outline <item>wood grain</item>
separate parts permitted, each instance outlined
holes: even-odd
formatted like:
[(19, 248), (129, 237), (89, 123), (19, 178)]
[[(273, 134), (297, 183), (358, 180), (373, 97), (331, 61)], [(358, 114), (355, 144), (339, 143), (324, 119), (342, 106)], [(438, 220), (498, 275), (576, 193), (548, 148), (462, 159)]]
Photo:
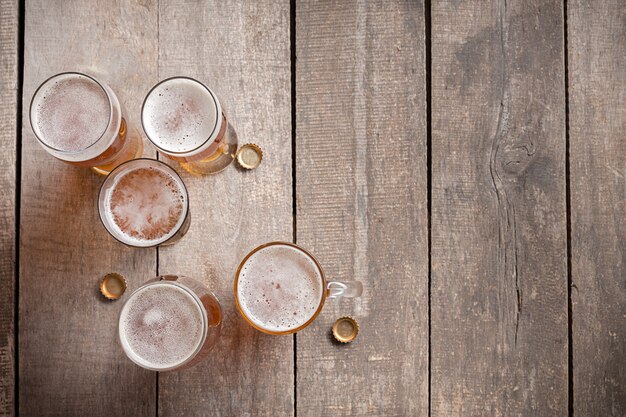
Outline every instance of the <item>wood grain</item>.
[(156, 274), (155, 249), (141, 250), (126, 248), (109, 236), (99, 222), (96, 200), (102, 178), (85, 169), (71, 167), (49, 156), (36, 141), (29, 125), (28, 106), (35, 89), (45, 78), (64, 70), (80, 70), (100, 75), (116, 92), (127, 109), (126, 117), (131, 126), (136, 126), (143, 93), (156, 81), (157, 9), (154, 1), (89, 1), (39, 0), (26, 3), (24, 108), (21, 204), (19, 337), (19, 394), (20, 414), (27, 416), (115, 416), (155, 414), (155, 375), (138, 367), (127, 359), (117, 341), (117, 319), (122, 303), (103, 301), (98, 292), (98, 280), (105, 273), (116, 271), (126, 276), (130, 290)]
[(189, 190), (192, 220), (190, 230), (182, 240), (172, 247), (159, 249), (159, 273), (183, 274), (197, 278), (207, 284), (220, 299), (225, 315), (222, 338), (206, 361), (189, 370), (159, 376), (159, 414), (163, 416), (186, 415), (239, 416), (285, 416), (294, 414), (293, 348), (292, 337), (269, 336), (260, 333), (244, 322), (235, 309), (233, 297), (234, 272), (245, 254), (259, 244), (273, 240), (290, 240), (292, 235), (289, 19), (289, 2), (266, 0), (256, 2), (212, 1), (201, 3), (162, 0), (160, 4), (159, 75), (161, 79), (176, 75), (187, 75), (198, 79), (212, 88), (223, 103), (227, 116), (237, 132), (240, 144), (254, 142), (264, 149), (263, 163), (254, 171), (243, 171), (232, 165), (221, 173), (211, 176), (183, 175)]
[(623, 1), (614, 0), (602, 2), (568, 1), (568, 39), (571, 206), (573, 387), (574, 416), (626, 416), (626, 289), (624, 273), (626, 266), (626, 142), (624, 134), (626, 123), (626, 12)]
[[(418, 2), (349, 2), (299, 1), (296, 6), (297, 80), (296, 86), (297, 136), (297, 242), (312, 251), (320, 261), (330, 279), (362, 281), (366, 290), (359, 300), (329, 300), (322, 313), (310, 327), (297, 334), (297, 416), (383, 415), (387, 416), (428, 415), (428, 266), (424, 9)], [(334, 343), (330, 331), (333, 321), (344, 314), (354, 316), (360, 324), (359, 337), (349, 345)]]
[(14, 0), (0, 0), (0, 188), (2, 195), (0, 202), (0, 286), (2, 290), (0, 294), (0, 416), (13, 416), (15, 412), (15, 292), (16, 237), (15, 216), (17, 116), (18, 100), (17, 94), (18, 78), (18, 2)]
[(568, 415), (568, 348), (565, 171), (565, 129), (563, 7), (561, 1), (502, 1), (494, 2), (432, 2), (432, 301), (431, 338), (432, 371), (431, 402), (432, 415)]

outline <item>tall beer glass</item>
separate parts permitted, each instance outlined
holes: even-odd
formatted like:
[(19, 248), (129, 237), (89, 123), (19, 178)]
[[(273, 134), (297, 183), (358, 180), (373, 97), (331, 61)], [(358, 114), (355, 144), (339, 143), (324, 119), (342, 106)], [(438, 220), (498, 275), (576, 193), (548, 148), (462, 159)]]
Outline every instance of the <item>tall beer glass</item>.
[(102, 184), (98, 200), (98, 207), (101, 221), (111, 236), (128, 246), (144, 248), (172, 244), (182, 238), (189, 228), (190, 221), (189, 200), (188, 193), (182, 179), (175, 170), (162, 162), (151, 159), (140, 158), (125, 162), (110, 173)]
[(152, 279), (133, 292), (123, 306), (119, 318), (118, 330), (120, 343), (127, 356), (136, 364), (146, 369), (157, 371), (171, 371), (191, 367), (204, 359), (218, 341), (220, 336), (223, 315), (218, 299), (201, 283), (191, 278), (181, 276), (167, 275)]
[(179, 76), (166, 79), (154, 86), (145, 99), (142, 108), (142, 124), (147, 137), (163, 154), (176, 161), (186, 170), (195, 174), (209, 174), (221, 171), (233, 161), (237, 148), (237, 138), (233, 128), (229, 125), (221, 104), (217, 97), (207, 86), (192, 78)]
[(286, 242), (270, 242), (254, 249), (243, 259), (236, 272), (234, 288), (234, 292), (237, 309), (248, 323), (255, 328), (265, 333), (276, 335), (295, 333), (307, 327), (320, 314), (326, 298), (359, 297), (362, 292), (362, 285), (360, 281), (339, 282), (327, 282), (321, 264), (306, 250), (294, 244)]
[(142, 140), (138, 134), (129, 134), (121, 103), (111, 88), (102, 82), (89, 75), (76, 72), (65, 72), (53, 76), (42, 83), (36, 91), (31, 101), (29, 116), (32, 129), (39, 142), (48, 153), (63, 161), (72, 165), (91, 168), (97, 173), (105, 175), (118, 165), (141, 155), (143, 148)]

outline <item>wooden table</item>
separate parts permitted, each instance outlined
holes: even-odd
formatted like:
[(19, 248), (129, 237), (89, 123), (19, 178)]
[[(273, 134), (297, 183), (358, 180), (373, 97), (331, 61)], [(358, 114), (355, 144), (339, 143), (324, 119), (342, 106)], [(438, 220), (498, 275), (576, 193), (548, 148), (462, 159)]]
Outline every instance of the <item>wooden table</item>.
[[(351, 415), (392, 416), (626, 416), (626, 6), (622, 0), (377, 1), (91, 0), (0, 0), (0, 188), (0, 414), (31, 416), (328, 416)], [(142, 250), (127, 248), (111, 239), (99, 223), (95, 200), (102, 177), (55, 161), (36, 142), (28, 122), (28, 106), (36, 85), (55, 72), (75, 69), (102, 74), (123, 100), (130, 123), (136, 127), (143, 97), (158, 80), (183, 73), (208, 83), (221, 98), (242, 143), (257, 142), (267, 152), (261, 168), (247, 173), (232, 167), (217, 176), (184, 176), (191, 194), (192, 226), (184, 239), (170, 248)], [(158, 374), (141, 369), (126, 359), (116, 341), (116, 319), (122, 303), (103, 301), (96, 290), (99, 277), (112, 270), (126, 275), (131, 289), (157, 274), (178, 273), (200, 278), (220, 296), (226, 313), (223, 337), (209, 360), (184, 372)], [(294, 336), (268, 337), (247, 326), (234, 310), (232, 288), (234, 269), (246, 252), (260, 243), (277, 239), (295, 241), (317, 254), (330, 277), (365, 282), (363, 298), (330, 304), (312, 326)], [(353, 315), (362, 326), (358, 339), (350, 345), (333, 344), (328, 330), (340, 315)]]

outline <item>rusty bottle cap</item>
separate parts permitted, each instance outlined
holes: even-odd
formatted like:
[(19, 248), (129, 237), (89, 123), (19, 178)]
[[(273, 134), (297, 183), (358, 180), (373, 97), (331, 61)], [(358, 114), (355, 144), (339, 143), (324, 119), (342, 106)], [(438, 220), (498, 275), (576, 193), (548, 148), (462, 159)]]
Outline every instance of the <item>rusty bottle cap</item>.
[(237, 152), (236, 157), (239, 164), (242, 167), (249, 170), (253, 169), (259, 166), (263, 158), (263, 153), (261, 149), (258, 145), (250, 143), (242, 146), (240, 148)]
[(349, 317), (343, 317), (336, 320), (334, 324), (332, 329), (333, 335), (338, 342), (344, 343), (348, 343), (352, 341), (357, 337), (359, 329), (358, 324), (353, 318)]
[(104, 297), (110, 300), (116, 300), (120, 298), (125, 291), (127, 286), (126, 281), (122, 275), (115, 273), (110, 273), (105, 275), (102, 279), (100, 283), (100, 291)]

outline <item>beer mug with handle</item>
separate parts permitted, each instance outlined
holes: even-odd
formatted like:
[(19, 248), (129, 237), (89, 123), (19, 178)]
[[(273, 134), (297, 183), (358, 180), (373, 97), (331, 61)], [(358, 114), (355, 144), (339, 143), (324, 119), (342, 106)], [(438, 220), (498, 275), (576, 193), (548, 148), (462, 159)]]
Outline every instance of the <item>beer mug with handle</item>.
[(119, 340), (126, 355), (136, 364), (146, 369), (157, 371), (173, 371), (193, 366), (205, 358), (218, 341), (220, 336), (223, 314), (218, 300), (214, 294), (200, 282), (184, 276), (165, 275), (150, 280), (133, 292), (123, 306), (119, 318)]
[(222, 171), (233, 161), (237, 148), (237, 135), (227, 119), (222, 105), (214, 92), (201, 82), (190, 77), (176, 76), (162, 81), (153, 87), (145, 98), (142, 108), (142, 124), (147, 137), (160, 152), (181, 165), (184, 169), (193, 174), (212, 174)]
[(141, 156), (143, 149), (142, 139), (134, 130), (128, 128), (124, 109), (118, 97), (108, 85), (92, 76), (76, 72), (65, 72), (53, 76), (43, 82), (33, 95), (29, 110), (29, 116), (32, 129), (38, 141), (49, 154), (71, 165), (91, 168), (94, 172), (105, 175), (121, 163)]
[(162, 162), (153, 159), (141, 158), (123, 163), (114, 169), (106, 178), (101, 187), (98, 199), (98, 209), (102, 224), (112, 237), (127, 246), (145, 248), (173, 244), (183, 237), (190, 227), (189, 196), (184, 182), (175, 170)]
[(358, 281), (341, 282), (327, 281), (321, 265), (308, 251), (294, 244), (286, 242), (270, 242), (255, 248), (241, 262), (236, 272), (234, 292), (237, 309), (248, 323), (256, 329), (265, 333), (277, 335), (294, 333), (303, 329), (313, 322), (320, 313), (327, 298), (358, 297), (362, 294), (362, 284)]

